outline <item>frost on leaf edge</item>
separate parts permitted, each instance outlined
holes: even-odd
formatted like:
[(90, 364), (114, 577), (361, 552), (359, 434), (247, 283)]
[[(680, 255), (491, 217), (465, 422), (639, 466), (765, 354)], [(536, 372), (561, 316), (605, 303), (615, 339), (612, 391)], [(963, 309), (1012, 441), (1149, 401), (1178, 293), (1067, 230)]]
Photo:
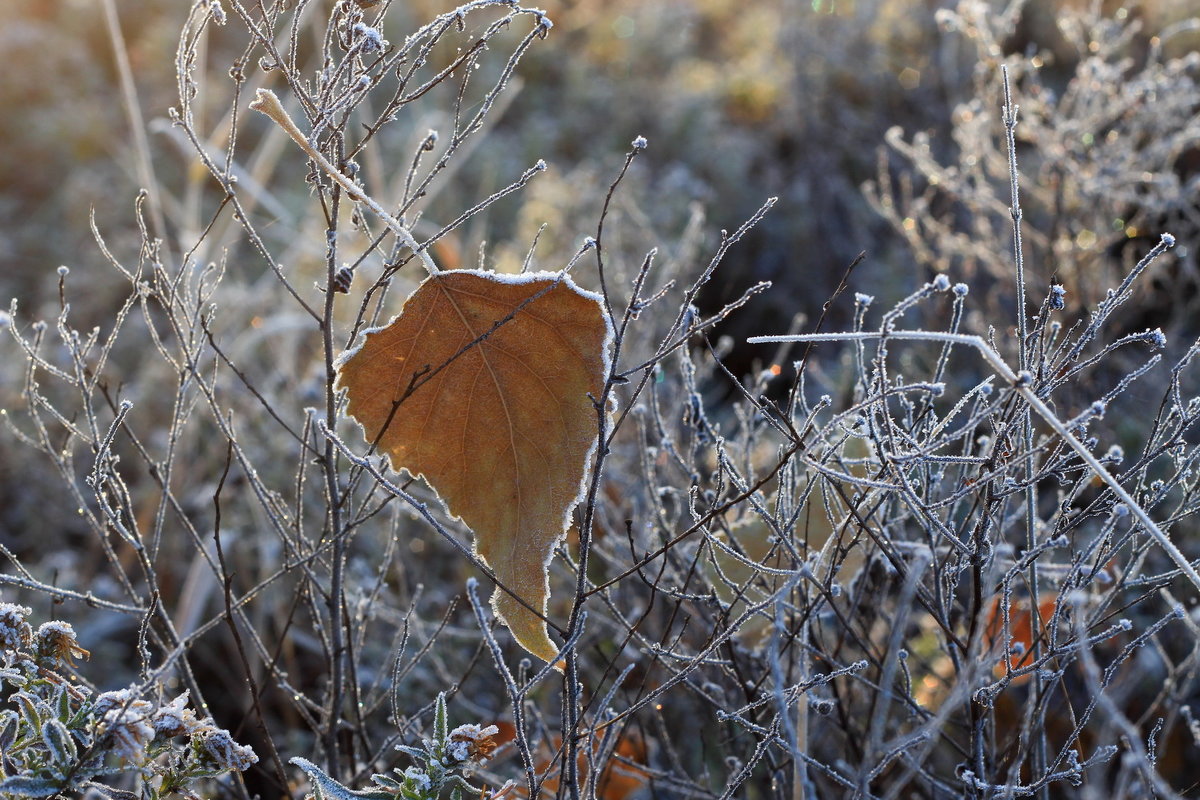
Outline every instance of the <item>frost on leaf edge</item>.
[[(579, 295), (596, 303), (605, 328), (601, 357), (602, 363), (602, 380), (606, 380), (612, 369), (612, 354), (615, 338), (615, 330), (600, 293), (582, 288), (563, 272), (543, 271), (512, 274), (473, 269), (444, 270), (437, 275), (469, 274), (504, 284), (521, 285), (547, 280), (557, 282)], [(544, 602), (541, 612), (544, 617), (550, 594), (549, 567), (554, 558), (555, 550), (569, 532), (572, 512), (586, 498), (590, 466), (594, 463), (599, 444), (599, 437), (594, 435), (584, 458), (584, 468), (577, 494), (565, 508), (560, 532), (542, 564)], [(420, 281), (405, 298), (398, 312), (384, 324), (364, 329), (358, 334), (356, 344), (338, 356), (333, 363), (337, 376), (334, 386), (335, 391), (346, 389), (341, 383), (341, 366), (360, 352), (368, 335), (384, 330), (394, 324), (411, 298), (435, 275)], [(436, 488), (421, 474), (414, 475), (407, 468), (395, 469), (389, 454), (383, 453), (392, 471), (398, 474), (405, 473), (424, 482), (432, 489), (443, 509), (450, 518), (462, 522), (461, 517), (453, 514)], [(343, 411), (342, 416), (348, 417), (359, 429), (364, 439), (369, 441), (365, 426), (356, 419)], [(479, 558), (477, 536), (472, 529), (471, 551)], [(606, 415), (611, 419), (612, 408), (605, 408)], [(491, 604), (496, 611), (495, 592)]]

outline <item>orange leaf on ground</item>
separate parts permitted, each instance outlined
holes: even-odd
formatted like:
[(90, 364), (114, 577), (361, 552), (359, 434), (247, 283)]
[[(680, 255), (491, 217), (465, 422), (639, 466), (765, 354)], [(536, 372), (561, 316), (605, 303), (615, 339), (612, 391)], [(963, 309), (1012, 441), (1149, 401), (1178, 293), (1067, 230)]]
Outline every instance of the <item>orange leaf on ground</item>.
[[(1035, 639), (1044, 637), (1049, 640), (1043, 627), (1053, 619), (1058, 603), (1058, 594), (1044, 591), (1039, 598), (1038, 615), (1041, 621), (1035, 637), (1032, 607), (1028, 598), (1013, 598), (1010, 603), (1009, 618), (1009, 632), (1012, 638), (1012, 645), (1020, 647), (1020, 654), (1011, 656), (1012, 669), (1021, 669), (1032, 664)], [(996, 595), (988, 608), (985, 633), (991, 645), (1005, 641), (1004, 620), (1001, 595)], [(1006, 659), (1003, 654), (993, 670), (998, 677), (1006, 672)], [(1020, 681), (1028, 679), (1029, 675), (1022, 675), (1015, 680)]]
[[(637, 793), (649, 782), (649, 773), (641, 767), (647, 763), (647, 751), (644, 740), (628, 731), (620, 735), (612, 752), (615, 757), (608, 759), (597, 776), (595, 784), (597, 800), (624, 800)], [(562, 776), (560, 763), (552, 764), (556, 758), (561, 761), (562, 739), (555, 734), (549, 743), (542, 741), (533, 754), (535, 770), (543, 779), (539, 796), (548, 800), (557, 796)], [(516, 752), (515, 727), (511, 722), (497, 721), (498, 733), (493, 738), (500, 747), (497, 752), (500, 761)], [(586, 748), (581, 748), (577, 759), (579, 783), (585, 786), (588, 780), (590, 764), (599, 754), (601, 736), (592, 737), (592, 759), (587, 758)], [(527, 787), (517, 786), (510, 791), (515, 798), (528, 798)]]
[[(585, 474), (596, 441), (597, 417), (591, 396), (599, 399), (608, 368), (612, 335), (597, 295), (579, 289), (569, 278), (550, 273), (503, 276), (477, 271), (443, 271), (423, 281), (389, 325), (366, 332), (360, 347), (343, 355), (338, 364), (338, 386), (347, 389), (347, 412), (362, 426), (366, 439), (388, 455), (392, 468), (425, 478), (451, 512), (474, 531), (476, 550), (504, 586), (544, 615), (549, 595), (548, 565), (582, 493)], [(499, 587), (492, 596), (492, 606), (523, 648), (549, 662), (558, 653), (542, 619)]]

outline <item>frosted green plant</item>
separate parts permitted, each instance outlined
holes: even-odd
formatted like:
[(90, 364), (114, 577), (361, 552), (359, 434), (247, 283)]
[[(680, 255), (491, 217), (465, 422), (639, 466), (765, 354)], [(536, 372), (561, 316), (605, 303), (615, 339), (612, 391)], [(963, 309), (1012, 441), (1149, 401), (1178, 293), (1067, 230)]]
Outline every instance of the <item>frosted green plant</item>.
[(421, 747), (400, 745), (396, 748), (412, 757), (416, 763), (402, 770), (398, 768), (393, 770), (394, 775), (376, 774), (372, 776), (374, 786), (361, 790), (353, 790), (334, 780), (314, 764), (300, 757), (290, 760), (307, 773), (312, 785), (312, 796), (317, 800), (337, 800), (341, 798), (369, 798), (381, 800), (437, 800), (447, 794), (451, 800), (461, 800), (465, 797), (498, 798), (506, 794), (509, 784), (490, 794), (485, 789), (474, 786), (466, 780), (472, 769), (486, 761), (496, 747), (493, 737), (498, 733), (498, 727), (465, 724), (449, 730), (445, 696), (439, 693), (435, 706), (433, 739), (423, 739)]
[[(45, 622), (35, 632), (27, 621), (30, 608), (0, 601), (0, 795), (7, 797), (50, 797), (65, 792), (88, 789), (104, 797), (155, 800), (177, 794), (195, 798), (191, 788), (196, 781), (250, 768), (258, 759), (249, 747), (235, 743), (229, 732), (214, 725), (211, 719), (199, 719), (189, 705), (186, 691), (167, 703), (148, 699), (150, 688), (137, 686), (96, 694), (69, 675), (76, 657), (91, 655), (78, 642), (72, 625), (59, 621)], [(124, 778), (138, 786), (134, 793), (98, 782)]]

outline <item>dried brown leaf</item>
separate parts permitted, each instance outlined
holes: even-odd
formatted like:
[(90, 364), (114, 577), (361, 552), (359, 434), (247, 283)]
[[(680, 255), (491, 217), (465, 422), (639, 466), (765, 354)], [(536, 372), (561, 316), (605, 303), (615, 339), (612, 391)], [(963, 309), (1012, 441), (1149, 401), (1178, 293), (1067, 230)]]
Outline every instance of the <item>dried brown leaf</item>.
[[(478, 271), (443, 271), (425, 280), (405, 302), (399, 315), (384, 327), (366, 332), (360, 348), (341, 357), (338, 368), (338, 386), (347, 389), (347, 413), (361, 424), (366, 439), (388, 455), (392, 468), (425, 478), (451, 512), (473, 530), (476, 550), (505, 588), (545, 615), (549, 593), (548, 566), (583, 490), (584, 477), (597, 439), (597, 415), (592, 399), (600, 397), (608, 367), (612, 335), (598, 297), (553, 272), (504, 277)], [(492, 595), (492, 606), (523, 648), (549, 662), (558, 653), (543, 620), (500, 587)]]

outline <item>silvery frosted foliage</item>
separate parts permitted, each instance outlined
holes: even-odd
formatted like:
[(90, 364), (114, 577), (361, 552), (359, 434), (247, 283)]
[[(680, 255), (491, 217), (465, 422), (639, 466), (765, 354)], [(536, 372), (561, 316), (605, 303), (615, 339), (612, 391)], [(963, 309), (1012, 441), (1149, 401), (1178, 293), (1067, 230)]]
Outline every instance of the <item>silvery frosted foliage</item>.
[(16, 650), (29, 644), (32, 636), (32, 631), (25, 618), (32, 612), (29, 608), (10, 603), (0, 603), (0, 647), (5, 651)]
[(435, 800), (444, 796), (457, 800), (468, 797), (478, 797), (484, 800), (502, 797), (511, 788), (508, 784), (491, 793), (468, 782), (465, 776), (488, 760), (498, 744), (492, 739), (500, 730), (494, 725), (462, 724), (450, 730), (444, 693), (439, 693), (435, 706), (433, 738), (422, 740), (421, 748), (401, 745), (396, 748), (413, 758), (417, 763), (406, 768), (393, 770), (393, 775), (375, 774), (372, 778), (374, 786), (363, 790), (353, 790), (336, 781), (313, 763), (303, 758), (293, 758), (292, 762), (308, 774), (315, 800), (347, 800), (351, 798), (368, 798), (414, 800)]
[(0, 748), (3, 752), (0, 797), (50, 797), (66, 792), (90, 790), (104, 797), (130, 797), (128, 786), (138, 786), (132, 797), (156, 798), (187, 790), (198, 780), (247, 769), (258, 760), (252, 749), (234, 742), (229, 732), (198, 718), (187, 705), (187, 691), (167, 702), (155, 699), (150, 688), (136, 686), (96, 694), (79, 680), (73, 659), (91, 655), (76, 641), (74, 627), (64, 622), (45, 622), (34, 633), (27, 620), (29, 608), (0, 602), (0, 704)]

